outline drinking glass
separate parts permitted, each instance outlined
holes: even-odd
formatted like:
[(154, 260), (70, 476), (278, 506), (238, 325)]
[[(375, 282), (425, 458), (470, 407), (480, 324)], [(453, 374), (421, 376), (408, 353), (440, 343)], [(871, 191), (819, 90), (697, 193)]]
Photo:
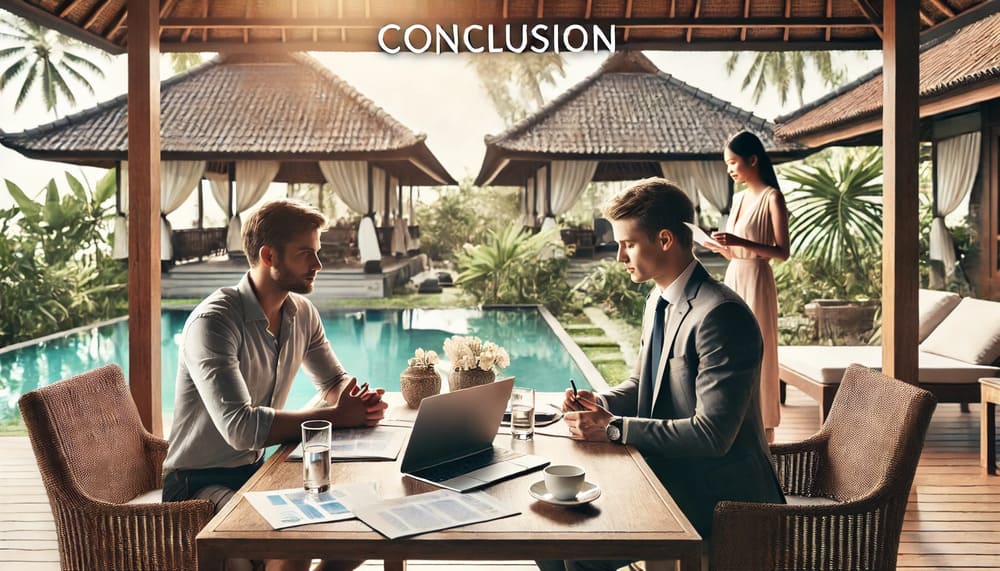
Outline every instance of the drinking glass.
[(332, 423), (324, 420), (309, 420), (301, 423), (304, 489), (308, 493), (317, 495), (328, 490), (330, 486), (331, 463), (330, 454), (332, 435)]
[(535, 420), (534, 416), (535, 408), (535, 392), (533, 388), (514, 387), (512, 391), (510, 400), (511, 416), (511, 431), (513, 438), (520, 440), (528, 440), (533, 438)]

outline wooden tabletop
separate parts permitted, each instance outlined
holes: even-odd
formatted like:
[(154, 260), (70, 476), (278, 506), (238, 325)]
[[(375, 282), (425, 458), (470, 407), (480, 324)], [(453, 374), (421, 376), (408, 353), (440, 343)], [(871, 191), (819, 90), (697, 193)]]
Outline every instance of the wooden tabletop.
[[(538, 435), (531, 441), (515, 441), (508, 435), (499, 433), (494, 444), (549, 459), (553, 464), (570, 463), (585, 467), (587, 480), (602, 487), (602, 496), (589, 505), (567, 508), (536, 501), (528, 492), (528, 486), (542, 478), (540, 470), (486, 487), (484, 491), (521, 512), (516, 516), (390, 541), (357, 520), (310, 525), (275, 531), (242, 497), (243, 492), (290, 488), (302, 485), (302, 463), (284, 461), (291, 448), (275, 453), (235, 497), (198, 535), (199, 570), (219, 570), (223, 559), (233, 557), (260, 559), (266, 558), (385, 559), (387, 568), (400, 569), (406, 559), (494, 560), (555, 559), (570, 557), (581, 559), (622, 558), (656, 560), (678, 559), (682, 569), (699, 570), (700, 538), (635, 449), (610, 443), (581, 443), (562, 437)], [(398, 458), (395, 462), (349, 462), (332, 464), (331, 481), (336, 484), (376, 480), (383, 499), (439, 490), (434, 486), (401, 475)], [(403, 407), (391, 407), (387, 419), (411, 419), (414, 412)]]

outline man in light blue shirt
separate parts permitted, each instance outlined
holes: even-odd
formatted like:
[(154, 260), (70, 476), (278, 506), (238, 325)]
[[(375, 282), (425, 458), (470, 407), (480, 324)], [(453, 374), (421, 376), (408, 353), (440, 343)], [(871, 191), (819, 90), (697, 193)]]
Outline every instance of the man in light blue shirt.
[[(317, 256), (320, 247), (319, 236), (327, 221), (317, 209), (293, 201), (281, 200), (266, 203), (248, 219), (243, 229), (243, 244), (251, 268), (235, 287), (218, 289), (195, 308), (185, 324), (176, 387), (175, 411), (169, 448), (164, 464), (164, 501), (180, 501), (195, 498), (212, 500), (218, 511), (262, 464), (263, 448), (300, 439), (300, 423), (310, 419), (328, 420), (337, 428), (375, 425), (383, 418), (386, 405), (381, 399), (382, 390), (367, 390), (345, 371), (328, 343), (317, 308), (302, 294), (311, 293), (316, 275), (322, 266)], [(331, 406), (299, 411), (282, 411), (295, 376), (301, 365)], [(309, 561), (270, 561), (267, 569), (307, 569)], [(359, 564), (354, 562), (325, 562), (319, 569), (351, 569)]]

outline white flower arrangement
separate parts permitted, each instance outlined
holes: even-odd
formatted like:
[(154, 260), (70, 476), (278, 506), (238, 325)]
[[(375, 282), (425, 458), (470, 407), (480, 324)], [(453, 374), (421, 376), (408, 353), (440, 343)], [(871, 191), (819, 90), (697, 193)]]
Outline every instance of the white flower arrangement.
[(408, 365), (412, 367), (417, 367), (432, 368), (440, 361), (439, 356), (434, 350), (426, 351), (422, 348), (417, 348), (414, 357), (408, 359)]
[(492, 342), (483, 342), (480, 338), (472, 336), (452, 336), (444, 342), (444, 351), (446, 356), (451, 362), (454, 369), (466, 371), (478, 368), (485, 371), (496, 369), (504, 369), (510, 365), (509, 355), (505, 349)]

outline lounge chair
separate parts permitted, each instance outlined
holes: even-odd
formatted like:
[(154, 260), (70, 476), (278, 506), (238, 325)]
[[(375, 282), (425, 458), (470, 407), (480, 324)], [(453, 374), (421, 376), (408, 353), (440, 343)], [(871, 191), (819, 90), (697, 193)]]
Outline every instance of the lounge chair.
[[(962, 403), (965, 411), (969, 402), (980, 402), (979, 378), (1000, 376), (1000, 302), (960, 297), (953, 293), (922, 289), (919, 293), (920, 350), (918, 354), (919, 386), (935, 395), (940, 402)], [(878, 346), (781, 346), (778, 350), (782, 403), (787, 383), (794, 386), (818, 402), (821, 422), (825, 419), (846, 369), (854, 362), (876, 370), (881, 369), (882, 349)]]

